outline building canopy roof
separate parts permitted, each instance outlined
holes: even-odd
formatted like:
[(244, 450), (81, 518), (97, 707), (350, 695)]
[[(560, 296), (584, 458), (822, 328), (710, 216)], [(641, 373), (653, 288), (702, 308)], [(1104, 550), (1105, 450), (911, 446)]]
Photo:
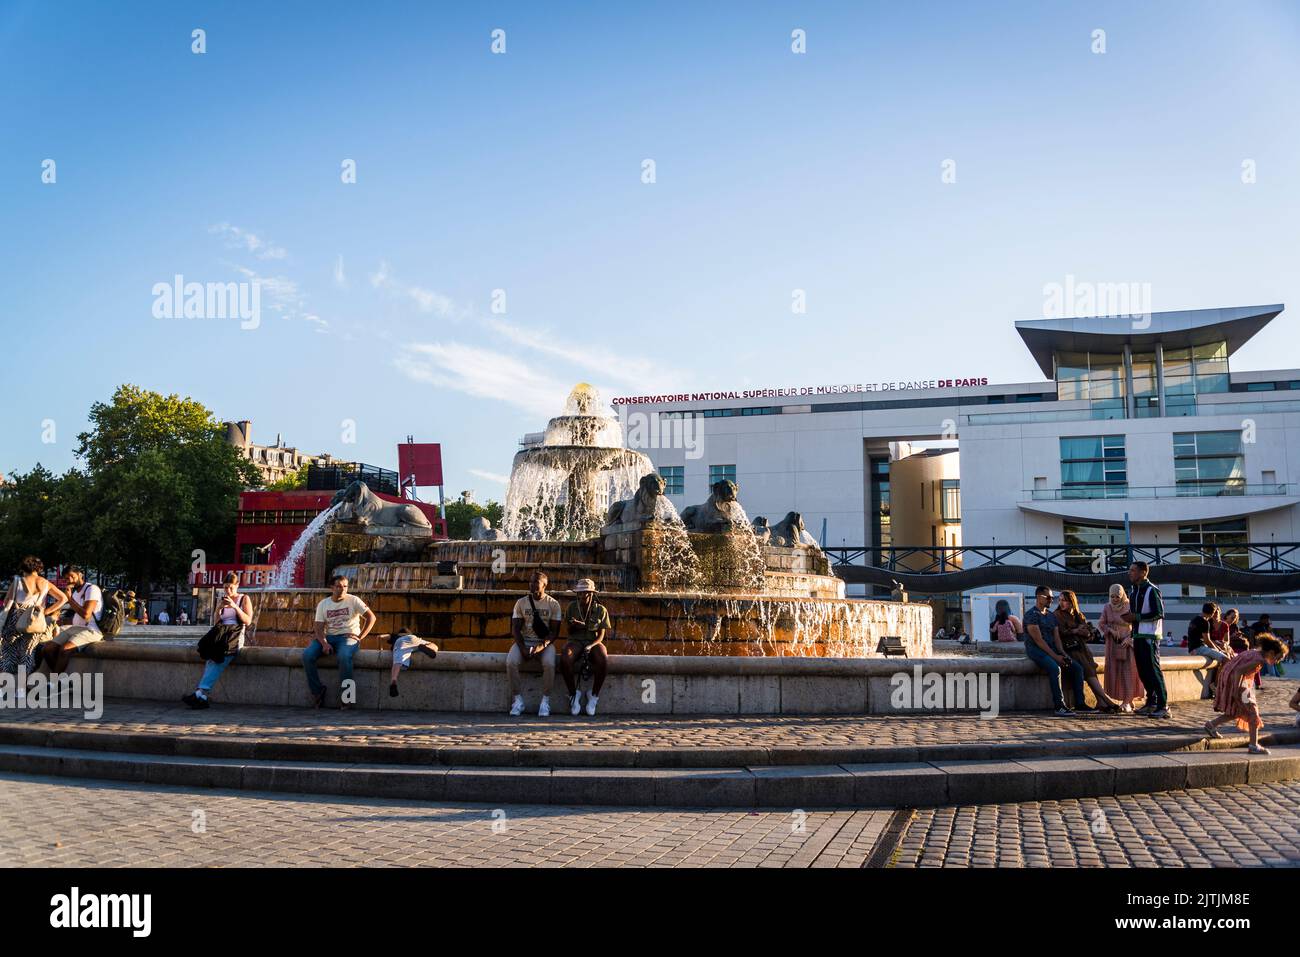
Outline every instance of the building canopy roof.
[(1160, 342), (1166, 349), (1205, 345), (1226, 340), (1229, 356), (1235, 352), (1285, 308), (1282, 304), (1159, 312), (1143, 316), (1087, 317), (1018, 321), (1016, 328), (1042, 371), (1049, 377), (1054, 375), (1053, 354), (1060, 352), (1119, 353), (1127, 343), (1136, 352), (1150, 352)]

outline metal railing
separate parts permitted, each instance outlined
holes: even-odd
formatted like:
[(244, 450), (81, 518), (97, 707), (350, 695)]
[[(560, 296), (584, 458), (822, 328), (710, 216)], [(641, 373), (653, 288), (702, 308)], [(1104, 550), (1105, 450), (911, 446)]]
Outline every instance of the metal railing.
[(924, 546), (831, 546), (823, 549), (834, 565), (859, 565), (910, 574), (943, 574), (986, 565), (1015, 566), (1062, 572), (1122, 572), (1134, 559), (1154, 564), (1196, 564), (1247, 572), (1280, 574), (1300, 572), (1300, 543), (1243, 543), (1226, 546), (1141, 544), (1105, 546), (1000, 545)]
[(1091, 483), (1052, 489), (1025, 490), (1023, 494), (1033, 501), (1057, 501), (1125, 498), (1130, 499), (1144, 499), (1241, 496), (1279, 496), (1296, 494), (1295, 486), (1282, 483), (1264, 483), (1248, 484), (1244, 482), (1225, 481), (1201, 483), (1186, 483), (1178, 485), (1146, 487), (1115, 483)]
[(354, 480), (359, 480), (365, 483), (371, 491), (397, 496), (399, 492), (399, 478), (397, 472), (361, 463), (336, 463), (326, 466), (313, 464), (308, 466), (307, 489), (317, 491), (330, 491), (345, 488)]

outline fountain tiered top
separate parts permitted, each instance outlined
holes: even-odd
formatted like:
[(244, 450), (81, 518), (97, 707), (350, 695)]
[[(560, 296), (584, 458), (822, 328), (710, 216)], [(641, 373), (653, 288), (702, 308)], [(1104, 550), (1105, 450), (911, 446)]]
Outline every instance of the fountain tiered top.
[(602, 409), (599, 394), (592, 386), (582, 382), (570, 392), (562, 415), (550, 419), (541, 444), (524, 448), (515, 455), (505, 505), (503, 528), (507, 538), (519, 540), (583, 540), (598, 535), (607, 508), (612, 502), (631, 496), (642, 476), (655, 469), (645, 454), (625, 447), (621, 424), (616, 416)]

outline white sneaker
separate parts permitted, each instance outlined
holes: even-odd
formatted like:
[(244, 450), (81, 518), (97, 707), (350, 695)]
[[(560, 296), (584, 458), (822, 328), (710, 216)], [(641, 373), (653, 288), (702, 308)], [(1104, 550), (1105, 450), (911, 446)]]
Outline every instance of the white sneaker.
[(578, 691), (573, 695), (571, 697), (571, 716), (579, 716), (581, 712), (581, 702), (582, 692)]
[(510, 716), (520, 716), (524, 709), (524, 701), (521, 695), (515, 695), (513, 699), (511, 708), (509, 712)]
[(593, 717), (596, 713), (598, 698), (594, 695), (589, 694), (586, 707), (586, 714)]
[(539, 717), (548, 717), (550, 714), (550, 706), (549, 697), (543, 696), (537, 712)]

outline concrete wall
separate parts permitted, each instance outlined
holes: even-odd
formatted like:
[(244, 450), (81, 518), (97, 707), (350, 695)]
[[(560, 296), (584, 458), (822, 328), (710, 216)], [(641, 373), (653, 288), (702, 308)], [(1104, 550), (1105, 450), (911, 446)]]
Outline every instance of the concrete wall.
[[(884, 714), (919, 710), (894, 707), (895, 675), (914, 676), (917, 667), (928, 673), (996, 676), (1000, 711), (1042, 711), (1051, 707), (1047, 679), (1025, 658), (869, 659), (738, 658), (619, 655), (610, 658), (610, 672), (599, 703), (603, 714)], [(502, 654), (443, 652), (435, 661), (418, 656), (399, 682), (401, 696), (392, 699), (387, 692), (392, 657), (389, 652), (359, 651), (354, 662), (358, 708), (505, 713), (510, 702)], [(203, 668), (193, 648), (106, 642), (93, 645), (74, 659), (75, 670), (102, 672), (107, 697), (176, 701), (194, 688)], [(212, 694), (219, 703), (308, 707), (308, 693), (298, 648), (247, 648), (227, 670)], [(1207, 676), (1204, 659), (1190, 656), (1163, 664), (1171, 701), (1200, 699)], [(337, 701), (338, 684), (334, 658), (321, 658), (319, 666), (332, 701)], [(532, 711), (540, 698), (540, 673), (526, 674), (525, 695)], [(566, 697), (563, 681), (557, 673), (552, 705), (559, 712)]]

